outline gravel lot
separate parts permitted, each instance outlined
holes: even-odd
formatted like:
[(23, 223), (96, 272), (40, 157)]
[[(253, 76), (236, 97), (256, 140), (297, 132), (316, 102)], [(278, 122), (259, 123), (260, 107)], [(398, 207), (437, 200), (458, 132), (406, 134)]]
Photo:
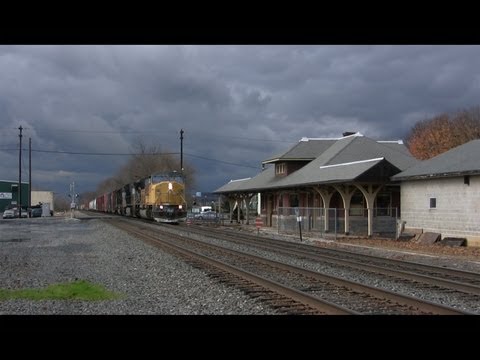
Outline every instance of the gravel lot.
[(59, 314), (63, 315), (82, 314), (156, 314), (160, 315), (227, 314), (235, 315), (266, 314), (275, 314), (275, 312), (259, 302), (248, 297), (240, 291), (218, 283), (212, 280), (201, 271), (179, 261), (173, 256), (163, 252), (97, 220), (82, 220), (60, 217), (0, 220), (0, 287), (7, 289), (32, 288), (44, 287), (50, 284), (83, 279), (105, 286), (109, 290), (122, 294), (123, 298), (119, 300), (99, 301), (90, 301), (44, 300), (40, 301), (20, 300), (0, 301), (0, 314)]

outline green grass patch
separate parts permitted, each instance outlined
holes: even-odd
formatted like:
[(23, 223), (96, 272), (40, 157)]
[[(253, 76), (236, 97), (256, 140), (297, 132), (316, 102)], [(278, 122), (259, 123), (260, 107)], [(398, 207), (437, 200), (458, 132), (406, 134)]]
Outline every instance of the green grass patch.
[(109, 300), (118, 298), (121, 296), (108, 290), (101, 285), (91, 283), (85, 280), (78, 280), (76, 281), (67, 283), (53, 284), (43, 289), (18, 289), (14, 290), (6, 289), (0, 289), (0, 300), (18, 299), (41, 300), (88, 300), (92, 301), (101, 300)]

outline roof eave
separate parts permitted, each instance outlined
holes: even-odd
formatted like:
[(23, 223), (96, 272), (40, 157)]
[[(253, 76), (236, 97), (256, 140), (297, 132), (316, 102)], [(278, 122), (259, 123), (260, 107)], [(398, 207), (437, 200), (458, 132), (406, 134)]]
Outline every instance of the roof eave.
[(439, 178), (456, 177), (468, 175), (480, 175), (480, 170), (471, 170), (473, 171), (451, 172), (447, 173), (427, 174), (418, 175), (406, 176), (398, 177), (394, 176), (392, 180), (395, 181), (416, 180), (426, 180), (434, 178)]
[(349, 179), (339, 179), (324, 181), (318, 181), (301, 183), (295, 184), (271, 186), (259, 188), (244, 189), (234, 190), (227, 190), (219, 192), (215, 191), (212, 193), (219, 193), (217, 194), (226, 193), (233, 193), (233, 192), (237, 193), (244, 192), (246, 193), (259, 192), (271, 190), (275, 190), (285, 188), (300, 187), (314, 185), (331, 184), (338, 183), (353, 182), (357, 178), (353, 178)]
[(289, 161), (312, 161), (316, 158), (311, 157), (309, 158), (279, 158), (268, 160), (263, 161), (262, 164), (275, 163), (275, 162), (284, 161), (282, 162)]

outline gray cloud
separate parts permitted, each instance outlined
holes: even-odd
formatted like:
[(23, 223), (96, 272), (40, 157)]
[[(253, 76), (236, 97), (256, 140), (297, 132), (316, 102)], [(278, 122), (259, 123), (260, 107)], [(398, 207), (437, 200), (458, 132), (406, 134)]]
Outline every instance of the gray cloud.
[[(185, 129), (184, 158), (197, 169), (197, 191), (211, 191), (232, 179), (252, 176), (258, 173), (261, 160), (290, 146), (304, 136), (315, 137), (340, 136), (343, 131), (360, 131), (367, 136), (379, 139), (402, 139), (416, 121), (438, 114), (478, 105), (480, 90), (480, 74), (477, 69), (480, 58), (480, 46), (265, 46), (99, 46), (0, 46), (0, 145), (0, 179), (17, 179), (18, 172), (18, 125), (24, 126), (24, 149), (30, 136), (34, 149), (58, 151), (118, 153), (129, 153), (136, 139), (160, 146), (167, 151), (179, 151), (179, 129)], [(37, 153), (33, 155), (33, 183), (58, 192), (68, 191), (69, 182), (75, 181), (82, 191), (93, 190), (101, 179), (113, 175), (127, 157)], [(238, 166), (197, 158), (192, 155), (221, 160), (245, 166)]]

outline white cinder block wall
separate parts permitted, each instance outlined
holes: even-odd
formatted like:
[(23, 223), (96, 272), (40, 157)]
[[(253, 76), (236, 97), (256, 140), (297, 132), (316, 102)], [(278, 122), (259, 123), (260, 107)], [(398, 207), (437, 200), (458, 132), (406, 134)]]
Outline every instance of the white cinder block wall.
[(32, 191), (31, 196), (31, 202), (32, 206), (36, 205), (40, 202), (44, 204), (49, 202), (50, 206), (50, 210), (54, 210), (54, 205), (53, 200), (54, 202), (53, 196), (53, 192), (47, 191)]
[[(424, 232), (428, 231), (441, 233), (443, 237), (462, 237), (467, 238), (468, 246), (480, 246), (480, 176), (469, 176), (470, 184), (464, 184), (464, 176), (459, 177), (406, 181), (401, 182), (401, 220), (406, 222), (405, 228), (421, 228)], [(430, 198), (436, 198), (436, 208), (430, 208)]]

